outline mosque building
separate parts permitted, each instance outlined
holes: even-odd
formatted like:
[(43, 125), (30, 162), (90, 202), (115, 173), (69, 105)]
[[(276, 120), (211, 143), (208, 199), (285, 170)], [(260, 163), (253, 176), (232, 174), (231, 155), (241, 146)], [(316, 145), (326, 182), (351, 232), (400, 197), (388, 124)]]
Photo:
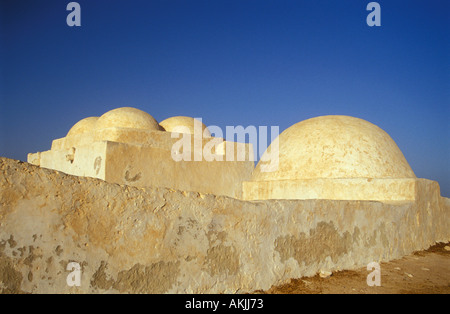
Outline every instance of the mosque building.
[[(109, 182), (140, 187), (160, 187), (226, 196), (245, 200), (296, 199), (362, 200), (385, 201), (415, 200), (419, 189), (430, 180), (418, 179), (393, 139), (384, 131), (368, 121), (348, 116), (323, 116), (302, 121), (285, 130), (269, 147), (258, 164), (254, 166), (252, 145), (216, 139), (202, 122), (190, 117), (171, 117), (159, 123), (149, 114), (136, 108), (125, 107), (112, 110), (99, 117), (91, 117), (81, 120), (72, 127), (65, 138), (54, 140), (50, 151), (28, 155), (28, 161), (33, 164), (74, 175), (98, 178)], [(277, 156), (276, 168), (269, 170), (265, 169), (266, 155)], [(187, 139), (188, 147), (178, 145), (180, 136)], [(205, 158), (204, 151), (211, 151), (216, 158)], [(246, 159), (236, 158), (239, 151), (244, 151)]]

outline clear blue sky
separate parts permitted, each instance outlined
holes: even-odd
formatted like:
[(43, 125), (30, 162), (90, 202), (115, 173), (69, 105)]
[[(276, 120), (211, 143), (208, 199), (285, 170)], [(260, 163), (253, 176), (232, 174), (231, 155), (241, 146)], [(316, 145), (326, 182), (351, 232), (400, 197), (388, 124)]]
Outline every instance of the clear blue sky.
[(418, 177), (438, 180), (445, 197), (450, 195), (450, 0), (401, 0), (378, 1), (381, 6), (381, 27), (369, 27), (366, 23), (368, 0), (325, 1), (321, 0), (200, 0), (141, 0), (80, 0), (82, 26), (71, 28), (66, 24), (68, 0), (0, 0), (0, 155), (26, 161), (26, 153), (48, 150), (53, 139), (64, 137), (71, 126), (81, 119), (90, 116), (98, 116), (111, 109), (124, 106), (137, 107), (153, 115), (158, 121), (177, 115), (201, 117), (207, 125), (217, 125), (225, 129), (225, 125), (279, 125), (281, 131), (302, 120), (321, 115), (340, 114), (363, 118), (383, 128), (397, 143)]

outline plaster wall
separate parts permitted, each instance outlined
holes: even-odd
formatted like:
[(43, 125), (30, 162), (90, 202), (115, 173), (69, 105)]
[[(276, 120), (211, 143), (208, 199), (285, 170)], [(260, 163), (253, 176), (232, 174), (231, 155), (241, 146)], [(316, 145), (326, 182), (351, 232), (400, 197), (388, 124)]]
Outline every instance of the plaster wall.
[[(364, 267), (370, 262), (388, 261), (427, 248), (437, 242), (450, 241), (450, 200), (440, 196), (438, 183), (420, 179), (415, 186), (416, 196), (415, 201), (389, 201), (296, 200), (241, 201), (233, 198), (162, 188), (140, 188), (109, 183), (98, 179), (77, 177), (0, 157), (0, 292), (53, 293), (223, 293), (250, 292), (283, 283), (292, 278), (311, 276), (322, 270), (332, 271)], [(70, 272), (66, 267), (71, 261), (81, 264), (81, 287), (69, 287), (65, 281)]]
[[(194, 191), (238, 198), (242, 198), (242, 182), (251, 179), (251, 175), (254, 168), (252, 144), (248, 144), (229, 142), (219, 138), (198, 138), (189, 134), (183, 134), (178, 137), (172, 137), (170, 132), (117, 128), (108, 128), (89, 133), (80, 134), (53, 141), (52, 150), (28, 155), (28, 161), (32, 164), (78, 176), (97, 178), (113, 183), (124, 184), (140, 187), (164, 187), (188, 191)], [(177, 154), (186, 155), (184, 160), (177, 161), (172, 157), (174, 145), (186, 138), (188, 144), (183, 147), (178, 146)], [(207, 160), (204, 154), (209, 152), (217, 155), (223, 161)]]
[(417, 187), (421, 181), (426, 179), (383, 179), (361, 178), (355, 178), (353, 179), (314, 179), (292, 180), (263, 181), (243, 182), (243, 200), (250, 200), (287, 199), (318, 199), (341, 200), (357, 200), (390, 201), (415, 200)]

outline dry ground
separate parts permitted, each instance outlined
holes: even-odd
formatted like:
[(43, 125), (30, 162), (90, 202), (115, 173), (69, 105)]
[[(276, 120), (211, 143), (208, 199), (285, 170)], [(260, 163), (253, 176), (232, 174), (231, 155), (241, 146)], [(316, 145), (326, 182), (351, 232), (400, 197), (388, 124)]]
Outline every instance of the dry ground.
[(258, 291), (255, 293), (272, 294), (450, 294), (450, 243), (440, 243), (427, 250), (415, 253), (398, 260), (380, 264), (381, 270), (381, 287), (369, 287), (366, 280), (369, 273), (365, 267), (354, 271), (345, 271), (337, 272), (326, 278), (322, 278), (318, 275), (309, 278), (293, 279), (289, 283), (279, 286), (273, 287), (267, 291)]

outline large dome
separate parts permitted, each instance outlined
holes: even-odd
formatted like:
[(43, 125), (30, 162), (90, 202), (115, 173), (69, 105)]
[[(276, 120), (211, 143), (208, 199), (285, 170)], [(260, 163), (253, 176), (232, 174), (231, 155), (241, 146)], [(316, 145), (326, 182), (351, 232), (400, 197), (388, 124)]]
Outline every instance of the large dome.
[[(279, 161), (278, 170), (271, 172), (261, 172), (261, 161), (256, 167), (253, 174), (253, 181), (289, 180), (295, 180), (321, 178), (415, 178), (415, 175), (399, 148), (389, 135), (381, 129), (373, 124), (361, 119), (345, 116), (323, 116), (303, 121), (294, 125), (283, 132), (279, 137)], [(268, 149), (267, 155), (273, 148), (273, 143)]]
[(127, 107), (122, 108), (114, 109), (102, 115), (98, 120), (96, 124), (96, 129), (103, 129), (112, 127), (125, 128), (141, 129), (152, 130), (160, 130), (158, 122), (149, 114), (145, 112), (135, 108)]
[(99, 118), (97, 117), (89, 117), (81, 120), (72, 127), (68, 133), (67, 136), (73, 136), (90, 132), (91, 131), (95, 128), (96, 123)]
[(202, 127), (203, 137), (211, 137), (211, 133), (207, 128), (205, 124), (204, 124), (199, 120), (190, 117), (180, 116), (172, 117), (165, 120), (160, 123), (161, 127), (163, 127), (166, 132), (172, 132), (194, 134), (195, 122), (199, 123)]

